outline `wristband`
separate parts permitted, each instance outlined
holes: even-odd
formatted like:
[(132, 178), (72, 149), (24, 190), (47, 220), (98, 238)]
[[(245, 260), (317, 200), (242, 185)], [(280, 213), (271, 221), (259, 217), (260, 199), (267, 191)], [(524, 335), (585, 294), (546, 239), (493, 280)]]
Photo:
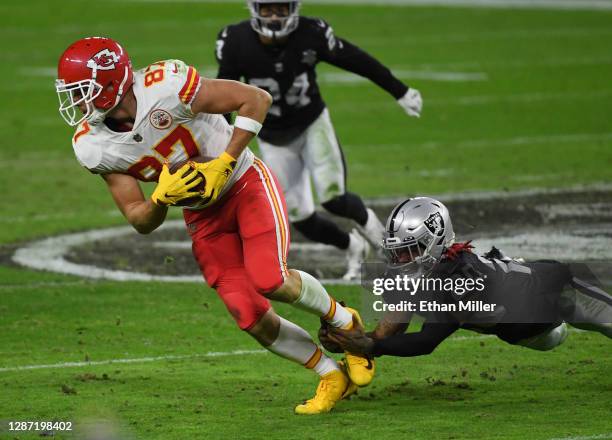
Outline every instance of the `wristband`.
[(258, 134), (262, 127), (262, 124), (250, 118), (241, 116), (237, 116), (235, 119), (234, 126), (250, 132), (256, 135)]

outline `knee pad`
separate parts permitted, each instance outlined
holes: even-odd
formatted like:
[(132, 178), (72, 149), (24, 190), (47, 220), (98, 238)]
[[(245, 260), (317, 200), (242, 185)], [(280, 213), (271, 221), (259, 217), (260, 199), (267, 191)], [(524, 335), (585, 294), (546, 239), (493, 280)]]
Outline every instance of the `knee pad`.
[(333, 214), (351, 219), (364, 226), (368, 218), (368, 214), (365, 205), (359, 196), (353, 193), (347, 192), (322, 203), (322, 206), (328, 211)]
[(567, 337), (568, 332), (566, 323), (563, 323), (547, 332), (541, 334), (518, 342), (517, 344), (525, 347), (540, 351), (549, 351), (562, 344)]
[(333, 222), (323, 217), (316, 213), (314, 213), (306, 219), (298, 222), (293, 222), (294, 227), (309, 240), (321, 243), (333, 245), (341, 249), (346, 249), (349, 244), (349, 237), (347, 233), (342, 230)]
[(320, 204), (328, 211), (332, 213), (337, 215), (341, 215), (347, 212), (349, 204), (348, 196), (346, 195), (349, 193), (344, 193), (344, 194), (334, 197), (331, 199)]

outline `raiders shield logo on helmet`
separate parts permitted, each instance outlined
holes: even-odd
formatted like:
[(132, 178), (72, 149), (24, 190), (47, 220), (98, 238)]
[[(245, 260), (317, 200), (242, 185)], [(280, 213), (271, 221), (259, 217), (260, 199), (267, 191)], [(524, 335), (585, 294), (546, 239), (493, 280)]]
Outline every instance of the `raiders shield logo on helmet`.
[(430, 215), (427, 220), (425, 220), (424, 224), (433, 235), (439, 236), (444, 233), (444, 222), (442, 217), (439, 212), (437, 212)]

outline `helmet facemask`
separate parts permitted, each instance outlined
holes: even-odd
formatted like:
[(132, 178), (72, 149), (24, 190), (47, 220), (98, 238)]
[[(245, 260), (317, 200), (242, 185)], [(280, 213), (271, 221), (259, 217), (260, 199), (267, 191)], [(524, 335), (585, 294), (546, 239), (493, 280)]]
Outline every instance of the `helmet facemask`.
[[(251, 26), (256, 32), (265, 37), (274, 39), (274, 40), (286, 37), (297, 28), (299, 21), (299, 17), (300, 1), (278, 1), (256, 0), (249, 0), (248, 5), (251, 15)], [(263, 16), (261, 13), (263, 5), (282, 5), (288, 6), (288, 14), (281, 16), (274, 14), (271, 16)]]
[(399, 270), (403, 273), (413, 277), (417, 277), (429, 273), (438, 260), (431, 255), (431, 251), (434, 245), (434, 240), (429, 236), (425, 236), (418, 239), (411, 237), (403, 240), (398, 237), (386, 237), (383, 241), (383, 251), (387, 259), (388, 266), (395, 270)]
[[(67, 84), (61, 79), (57, 79), (55, 83), (60, 105), (59, 110), (62, 117), (69, 125), (74, 126), (79, 124), (85, 120), (91, 121), (95, 115), (96, 111), (101, 112), (94, 107), (93, 101), (99, 96), (102, 91), (102, 86), (92, 79), (75, 82)], [(86, 107), (86, 111), (81, 115), (80, 107), (84, 103)]]

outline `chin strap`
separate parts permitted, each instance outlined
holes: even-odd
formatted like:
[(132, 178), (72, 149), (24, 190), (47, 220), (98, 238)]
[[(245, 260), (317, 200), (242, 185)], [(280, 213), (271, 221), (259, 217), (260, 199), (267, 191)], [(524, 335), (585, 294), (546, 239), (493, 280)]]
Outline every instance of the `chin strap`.
[[(105, 119), (106, 115), (118, 105), (124, 93), (124, 89), (129, 75), (129, 71), (127, 65), (124, 69), (124, 75), (122, 80), (119, 86), (116, 98), (114, 104), (108, 109), (103, 111), (96, 108), (92, 101), (90, 104), (92, 108), (90, 115), (87, 119), (88, 123), (94, 126), (100, 123)], [(96, 77), (96, 70), (95, 67), (91, 78), (95, 81)], [(126, 88), (125, 92), (129, 91), (131, 84)]]

